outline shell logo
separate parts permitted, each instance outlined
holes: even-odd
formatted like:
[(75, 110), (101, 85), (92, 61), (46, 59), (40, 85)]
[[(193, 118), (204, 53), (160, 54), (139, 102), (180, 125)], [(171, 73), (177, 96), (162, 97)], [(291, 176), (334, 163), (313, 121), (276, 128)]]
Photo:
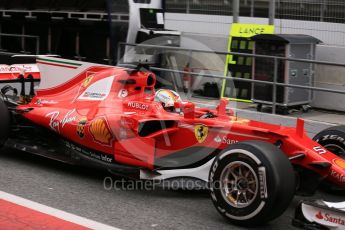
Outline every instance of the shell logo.
[(324, 218), (320, 210), (315, 216), (317, 218), (322, 220)]
[(335, 159), (334, 162), (336, 165), (345, 170), (345, 160), (339, 159)]
[(89, 127), (89, 131), (92, 136), (94, 141), (102, 145), (110, 146), (112, 145), (113, 135), (111, 131), (105, 118), (101, 117), (103, 118), (97, 118), (92, 121)]

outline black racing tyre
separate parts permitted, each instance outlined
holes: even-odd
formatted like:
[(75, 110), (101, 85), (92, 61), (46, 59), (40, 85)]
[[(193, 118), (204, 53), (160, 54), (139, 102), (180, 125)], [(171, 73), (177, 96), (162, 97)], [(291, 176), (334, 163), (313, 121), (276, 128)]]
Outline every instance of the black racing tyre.
[[(313, 140), (317, 142), (329, 151), (337, 155), (343, 159), (345, 159), (345, 126), (343, 125), (341, 126), (337, 126), (331, 127), (322, 131), (316, 135), (313, 139)], [(345, 190), (345, 189), (332, 183), (328, 181), (323, 181), (320, 187), (320, 188), (329, 193), (339, 194), (343, 194)]]
[(234, 144), (220, 153), (214, 161), (209, 174), (209, 183), (212, 200), (216, 208), (221, 215), (234, 224), (245, 226), (255, 226), (263, 224), (280, 216), (288, 207), (295, 193), (296, 186), (294, 170), (290, 162), (281, 150), (272, 144), (260, 141), (248, 141)]
[(5, 103), (1, 98), (0, 101), (0, 147), (2, 147), (8, 138), (10, 127), (10, 114), (8, 109)]
[(322, 131), (316, 135), (313, 139), (315, 141), (331, 152), (335, 154), (344, 159), (345, 159), (345, 126), (335, 126), (330, 128), (329, 128)]

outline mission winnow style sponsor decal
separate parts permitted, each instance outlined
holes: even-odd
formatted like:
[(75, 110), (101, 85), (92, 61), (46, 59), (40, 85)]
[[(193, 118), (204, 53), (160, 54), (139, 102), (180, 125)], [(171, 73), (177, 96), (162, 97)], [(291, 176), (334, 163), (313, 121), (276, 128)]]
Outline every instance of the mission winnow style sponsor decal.
[(35, 61), (39, 64), (49, 65), (54, 66), (66, 68), (76, 69), (82, 65), (82, 64), (77, 63), (69, 61), (65, 61), (56, 60), (45, 58), (37, 58), (37, 61)]

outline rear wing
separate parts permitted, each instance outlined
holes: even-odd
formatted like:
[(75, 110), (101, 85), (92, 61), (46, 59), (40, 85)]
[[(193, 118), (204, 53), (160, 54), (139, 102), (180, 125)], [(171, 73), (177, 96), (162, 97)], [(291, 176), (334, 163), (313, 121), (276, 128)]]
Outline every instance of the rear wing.
[(12, 80), (17, 79), (19, 75), (23, 75), (24, 78), (26, 78), (30, 75), (35, 79), (40, 79), (40, 72), (38, 68), (37, 64), (20, 64), (6, 65), (0, 64), (0, 81), (7, 80)]
[[(14, 55), (11, 57), (32, 57), (33, 63), (36, 58), (36, 63), (26, 64), (0, 65), (0, 93), (3, 95), (7, 94), (9, 91), (18, 92), (22, 98), (26, 97), (30, 98), (35, 95), (35, 91), (42, 94), (47, 93), (53, 90), (57, 90), (60, 86), (64, 85), (83, 73), (92, 74), (87, 72), (89, 70), (101, 69), (105, 67), (108, 68), (111, 66), (71, 60), (59, 58), (55, 55)], [(29, 95), (26, 93), (30, 92)]]
[(36, 62), (40, 71), (41, 81), (39, 88), (39, 90), (45, 90), (52, 89), (63, 84), (67, 83), (80, 74), (86, 71), (90, 70), (95, 67), (105, 67), (109, 68), (111, 66), (93, 63), (71, 60), (54, 57), (48, 56), (37, 56)]

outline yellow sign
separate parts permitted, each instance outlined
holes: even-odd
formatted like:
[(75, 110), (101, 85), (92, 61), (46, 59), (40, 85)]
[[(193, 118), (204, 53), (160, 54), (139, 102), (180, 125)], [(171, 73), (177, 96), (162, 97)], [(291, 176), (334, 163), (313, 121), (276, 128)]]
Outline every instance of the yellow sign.
[(94, 76), (92, 75), (91, 75), (87, 77), (86, 78), (83, 83), (83, 87), (87, 87), (90, 83), (92, 80)]
[(203, 125), (196, 125), (195, 128), (195, 136), (198, 142), (200, 143), (204, 142), (207, 137), (208, 133), (208, 127)]
[(233, 23), (231, 29), (230, 36), (235, 37), (242, 37), (249, 38), (255, 35), (262, 34), (273, 34), (274, 32), (274, 25), (269, 25), (249, 24), (245, 24)]
[[(231, 52), (231, 50), (233, 38), (248, 38), (248, 39), (253, 36), (260, 34), (273, 34), (274, 32), (274, 25), (269, 25), (251, 24), (247, 24), (233, 23), (231, 27), (228, 45), (228, 52)], [(226, 60), (224, 74), (224, 76), (228, 76), (229, 70), (229, 64), (236, 65), (236, 61), (233, 60), (233, 56), (231, 55), (227, 55)], [(226, 84), (226, 80), (223, 80), (221, 95), (222, 98), (227, 98), (223, 95), (225, 94)], [(250, 100), (236, 99), (232, 98), (230, 99), (245, 102), (251, 102)]]

